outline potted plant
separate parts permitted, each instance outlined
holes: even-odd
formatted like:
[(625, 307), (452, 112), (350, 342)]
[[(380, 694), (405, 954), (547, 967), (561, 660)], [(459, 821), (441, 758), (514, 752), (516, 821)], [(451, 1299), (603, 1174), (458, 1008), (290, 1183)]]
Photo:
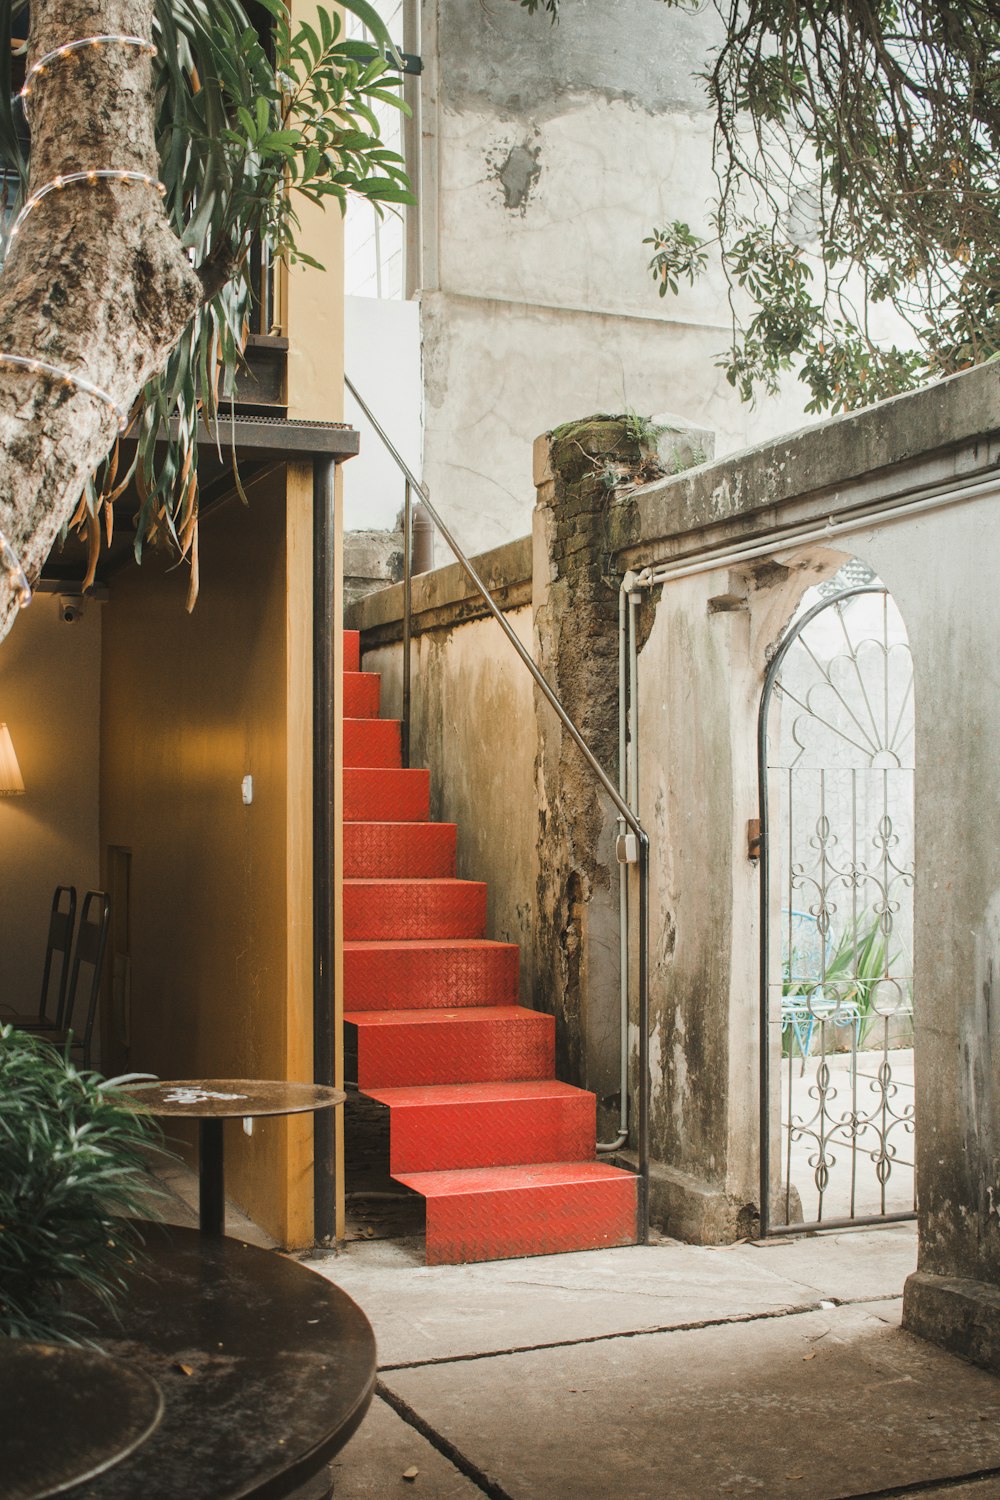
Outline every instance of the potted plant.
[[(133, 1264), (139, 1236), (126, 1215), (149, 1214), (149, 1196), (156, 1191), (148, 1164), (147, 1149), (159, 1138), (156, 1126), (115, 1092), (114, 1081), (75, 1067), (68, 1056), (40, 1038), (8, 1027), (0, 1027), (0, 1335), (77, 1342), (86, 1326), (85, 1305), (88, 1296), (108, 1305), (124, 1290), (129, 1267)], [(87, 1294), (68, 1308), (65, 1294), (75, 1286)]]

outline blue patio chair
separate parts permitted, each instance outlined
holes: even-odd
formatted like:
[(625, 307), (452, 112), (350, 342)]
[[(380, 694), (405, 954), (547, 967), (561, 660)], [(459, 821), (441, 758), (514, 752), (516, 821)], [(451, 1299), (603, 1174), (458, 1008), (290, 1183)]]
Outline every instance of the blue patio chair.
[(786, 984), (801, 986), (799, 993), (782, 993), (781, 1028), (783, 1035), (790, 1028), (800, 1053), (802, 1074), (810, 1052), (812, 1038), (817, 1022), (831, 1022), (836, 1026), (853, 1026), (855, 1048), (860, 1043), (861, 1011), (856, 1001), (828, 995), (822, 978), (831, 954), (829, 934), (824, 937), (813, 914), (796, 910), (783, 909), (783, 932), (790, 916), (791, 920), (791, 948), (783, 964)]

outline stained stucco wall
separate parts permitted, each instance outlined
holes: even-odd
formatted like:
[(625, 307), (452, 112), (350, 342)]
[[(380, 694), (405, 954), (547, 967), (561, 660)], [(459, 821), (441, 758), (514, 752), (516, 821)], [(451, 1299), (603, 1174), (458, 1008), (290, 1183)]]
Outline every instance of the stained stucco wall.
[[(877, 571), (899, 608), (912, 650), (916, 709), (915, 764), (914, 1015), (920, 1261), (903, 1301), (906, 1327), (1000, 1370), (1000, 1047), (994, 1011), (1000, 960), (1000, 853), (991, 812), (1000, 801), (1000, 608), (992, 539), (1000, 512), (1000, 385), (987, 367), (627, 494), (605, 517), (609, 574), (715, 551), (720, 560), (646, 592), (639, 622), (638, 691), (639, 809), (651, 846), (651, 1137), (653, 1220), (688, 1238), (718, 1241), (753, 1232), (759, 1206), (759, 875), (748, 856), (747, 823), (757, 812), (756, 735), (758, 708), (768, 660), (805, 591), (857, 556)], [(498, 765), (461, 689), (484, 670), (471, 645), (448, 687), (431, 678), (442, 746), (461, 746), (463, 786), (501, 782), (506, 794), (479, 801), (485, 848), (500, 847), (515, 811), (518, 828), (536, 746), (543, 766), (549, 729), (524, 697), (507, 705), (522, 717), (507, 738), (518, 748)], [(556, 577), (555, 525), (537, 526), (532, 611), (549, 607)], [(554, 517), (572, 518), (579, 495), (556, 488)], [(759, 555), (722, 562), (724, 551), (743, 542)], [(535, 820), (540, 874), (544, 874), (544, 828)], [(544, 508), (553, 506), (551, 476), (541, 476)], [(592, 994), (579, 1011), (579, 1026), (590, 1027)], [(534, 779), (548, 801), (552, 781)]]
[(675, 297), (659, 298), (647, 268), (651, 228), (679, 217), (706, 229), (711, 186), (711, 122), (693, 73), (703, 65), (719, 22), (710, 7), (696, 13), (643, 0), (578, 0), (563, 6), (558, 26), (508, 3), (484, 6), (476, 0), (423, 0), (423, 112), (421, 317), (425, 396), (425, 477), (434, 499), (468, 551), (477, 551), (528, 532), (531, 517), (530, 450), (538, 432), (594, 411), (673, 412), (718, 434), (718, 453), (734, 450), (800, 423), (803, 399), (793, 382), (787, 397), (746, 410), (713, 363), (728, 338), (726, 296), (717, 271)]

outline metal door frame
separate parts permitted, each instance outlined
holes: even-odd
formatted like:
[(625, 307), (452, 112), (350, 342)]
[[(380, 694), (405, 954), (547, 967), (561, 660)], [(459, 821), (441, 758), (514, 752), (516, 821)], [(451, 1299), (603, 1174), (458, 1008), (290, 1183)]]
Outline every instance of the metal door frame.
[(760, 834), (758, 871), (759, 877), (760, 962), (759, 973), (759, 1067), (760, 1237), (912, 1220), (917, 1216), (913, 1210), (881, 1215), (823, 1220), (816, 1224), (770, 1224), (770, 1154), (771, 1142), (769, 1018), (770, 930), (770, 881), (767, 755), (767, 726), (773, 690), (783, 662), (788, 652), (811, 622), (825, 611), (850, 598), (868, 594), (891, 595), (891, 591), (883, 584), (861, 584), (840, 591), (819, 601), (794, 622), (780, 642), (768, 666), (759, 705), (757, 743), (758, 808)]

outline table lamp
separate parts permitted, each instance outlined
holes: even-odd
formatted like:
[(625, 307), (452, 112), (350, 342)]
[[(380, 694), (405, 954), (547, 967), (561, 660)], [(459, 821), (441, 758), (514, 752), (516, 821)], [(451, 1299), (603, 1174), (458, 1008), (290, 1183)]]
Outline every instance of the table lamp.
[(10, 734), (6, 723), (0, 723), (0, 796), (16, 796), (25, 794), (25, 788)]

